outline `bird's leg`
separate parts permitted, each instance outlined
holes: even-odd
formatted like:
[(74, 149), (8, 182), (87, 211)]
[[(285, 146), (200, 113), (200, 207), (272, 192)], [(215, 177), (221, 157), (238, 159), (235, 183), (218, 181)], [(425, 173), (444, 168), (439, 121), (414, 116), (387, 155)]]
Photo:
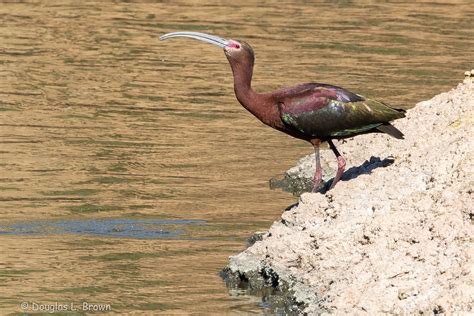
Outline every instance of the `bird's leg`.
[(339, 180), (341, 177), (344, 171), (346, 163), (345, 160), (342, 155), (341, 155), (332, 141), (333, 140), (328, 140), (328, 143), (331, 149), (337, 157), (338, 167), (336, 174), (333, 180), (329, 189), (329, 190), (332, 189)]
[(312, 139), (311, 142), (314, 148), (315, 152), (316, 169), (313, 178), (313, 185), (312, 192), (317, 192), (320, 186), (322, 179), (322, 173), (320, 159), (320, 147), (321, 141), (318, 139)]

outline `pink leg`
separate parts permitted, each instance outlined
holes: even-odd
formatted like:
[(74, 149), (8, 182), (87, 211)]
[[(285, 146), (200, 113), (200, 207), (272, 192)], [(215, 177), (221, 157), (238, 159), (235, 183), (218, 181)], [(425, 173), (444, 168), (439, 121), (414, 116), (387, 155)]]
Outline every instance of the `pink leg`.
[(313, 177), (313, 185), (312, 192), (317, 192), (321, 184), (322, 178), (322, 173), (320, 161), (320, 154), (319, 150), (321, 141), (318, 139), (315, 139), (310, 141), (313, 145), (315, 152), (315, 156), (316, 166), (315, 173)]
[(336, 174), (333, 180), (329, 189), (330, 190), (333, 188), (342, 176), (345, 169), (346, 164), (345, 160), (342, 156), (338, 151), (332, 141), (333, 140), (329, 140), (328, 143), (330, 147), (336, 156), (337, 157), (338, 167)]

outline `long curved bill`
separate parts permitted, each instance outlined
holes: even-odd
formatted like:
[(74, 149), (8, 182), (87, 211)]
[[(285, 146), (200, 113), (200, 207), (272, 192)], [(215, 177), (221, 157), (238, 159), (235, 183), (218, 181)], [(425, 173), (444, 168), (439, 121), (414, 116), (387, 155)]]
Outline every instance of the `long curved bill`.
[(226, 46), (229, 42), (228, 40), (215, 36), (204, 33), (196, 32), (171, 32), (173, 33), (168, 33), (160, 37), (160, 40), (164, 40), (175, 37), (184, 37), (191, 38), (212, 44), (216, 45), (222, 48)]

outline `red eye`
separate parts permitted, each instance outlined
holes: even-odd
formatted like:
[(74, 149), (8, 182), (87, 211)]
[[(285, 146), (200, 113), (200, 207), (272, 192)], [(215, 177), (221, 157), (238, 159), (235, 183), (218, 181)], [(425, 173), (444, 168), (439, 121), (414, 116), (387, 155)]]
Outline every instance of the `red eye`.
[(241, 47), (240, 43), (237, 42), (233, 40), (230, 40), (227, 46), (227, 47), (236, 49), (240, 49)]

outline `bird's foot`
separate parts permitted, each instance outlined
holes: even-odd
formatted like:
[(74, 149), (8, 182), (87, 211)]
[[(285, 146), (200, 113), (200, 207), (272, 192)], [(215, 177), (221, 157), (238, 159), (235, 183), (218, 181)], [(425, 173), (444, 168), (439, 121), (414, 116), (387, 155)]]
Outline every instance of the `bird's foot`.
[(319, 175), (319, 178), (316, 173), (313, 179), (313, 183), (312, 192), (314, 193), (318, 192), (321, 186), (322, 180), (321, 175)]
[(314, 184), (312, 189), (312, 193), (316, 193), (319, 192), (321, 185), (321, 183), (317, 183), (319, 184)]

